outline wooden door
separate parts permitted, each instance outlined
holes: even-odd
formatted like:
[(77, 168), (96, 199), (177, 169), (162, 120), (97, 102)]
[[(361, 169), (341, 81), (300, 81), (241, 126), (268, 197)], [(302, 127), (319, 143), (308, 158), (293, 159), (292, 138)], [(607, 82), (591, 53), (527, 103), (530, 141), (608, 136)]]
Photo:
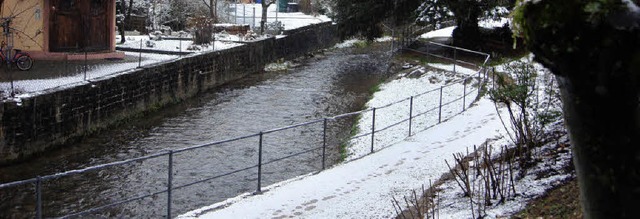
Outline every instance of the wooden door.
[(78, 51), (83, 47), (82, 42), (82, 26), (81, 15), (78, 2), (83, 0), (51, 0), (50, 27), (50, 50), (55, 52)]
[(54, 52), (71, 52), (94, 51), (109, 50), (109, 39), (110, 34), (109, 29), (109, 16), (110, 18), (109, 8), (111, 0), (51, 0), (50, 33), (50, 50)]
[(110, 0), (89, 0), (91, 1), (84, 0), (88, 3), (87, 8), (88, 9), (86, 18), (85, 22), (87, 30), (85, 31), (88, 35), (87, 36), (87, 50), (93, 51), (108, 50), (110, 41), (108, 40), (111, 35), (109, 31), (109, 9), (109, 4)]

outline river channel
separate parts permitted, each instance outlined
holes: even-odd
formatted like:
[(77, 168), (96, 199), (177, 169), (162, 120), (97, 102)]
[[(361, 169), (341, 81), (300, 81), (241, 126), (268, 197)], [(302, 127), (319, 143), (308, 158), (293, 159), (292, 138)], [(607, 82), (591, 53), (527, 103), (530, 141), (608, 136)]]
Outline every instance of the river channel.
[[(189, 147), (244, 136), (250, 137), (239, 140), (176, 153), (171, 158), (171, 186), (177, 189), (172, 190), (171, 211), (173, 216), (244, 193), (256, 192), (259, 168), (253, 168), (262, 158), (263, 165), (260, 179), (262, 187), (301, 175), (321, 170), (323, 138), (324, 122), (320, 122), (262, 135), (262, 149), (258, 133), (362, 109), (370, 94), (370, 89), (388, 76), (388, 47), (379, 46), (366, 53), (355, 51), (360, 49), (334, 49), (303, 60), (289, 70), (256, 74), (200, 95), (192, 99), (125, 122), (118, 127), (87, 137), (76, 143), (50, 152), (28, 162), (0, 168), (0, 183), (22, 180), (40, 176)], [(43, 217), (56, 217), (77, 212), (139, 196), (164, 191), (168, 185), (169, 156), (159, 157), (47, 181), (42, 184)], [(81, 216), (95, 218), (164, 218), (167, 213), (167, 193), (160, 194), (104, 209)], [(33, 218), (35, 214), (35, 190), (32, 184), (8, 190), (0, 190), (0, 218)], [(329, 123), (327, 127), (328, 136), (326, 166), (335, 165), (340, 159), (339, 144), (350, 131), (353, 119)], [(218, 178), (183, 188), (192, 182), (218, 176)], [(262, 157), (257, 156), (260, 149), (263, 153)]]

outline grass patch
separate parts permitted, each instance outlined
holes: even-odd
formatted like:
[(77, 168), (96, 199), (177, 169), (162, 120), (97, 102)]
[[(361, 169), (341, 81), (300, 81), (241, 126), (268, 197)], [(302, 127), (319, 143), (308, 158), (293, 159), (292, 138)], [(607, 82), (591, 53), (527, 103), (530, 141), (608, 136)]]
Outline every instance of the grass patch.
[(512, 218), (583, 218), (583, 216), (580, 204), (579, 191), (576, 178), (567, 181), (562, 185), (556, 187), (550, 190), (544, 195), (528, 203), (525, 209), (515, 214)]
[(360, 130), (358, 125), (361, 118), (361, 114), (359, 114), (353, 119), (355, 119), (349, 133), (349, 136), (344, 140), (342, 142), (339, 146), (339, 153), (340, 157), (339, 158), (339, 162), (344, 162), (348, 156), (348, 150), (347, 150), (350, 145), (349, 140), (358, 134)]
[(381, 91), (380, 85), (381, 87), (382, 82), (380, 82), (370, 88), (369, 89), (369, 93), (372, 94), (376, 93), (377, 92)]
[(358, 41), (354, 43), (354, 46), (357, 48), (365, 48), (370, 46), (371, 45), (371, 41), (365, 40), (360, 40), (362, 41)]

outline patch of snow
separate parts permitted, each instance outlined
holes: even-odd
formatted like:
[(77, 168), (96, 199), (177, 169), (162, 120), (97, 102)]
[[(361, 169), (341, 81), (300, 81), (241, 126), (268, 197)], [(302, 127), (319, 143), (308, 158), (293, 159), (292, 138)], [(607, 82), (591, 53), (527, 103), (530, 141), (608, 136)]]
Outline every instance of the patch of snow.
[[(38, 79), (14, 81), (14, 88), (20, 92), (16, 94), (16, 98), (24, 98), (33, 96), (38, 94), (37, 92), (55, 88), (59, 88), (70, 87), (88, 83), (85, 79), (84, 70), (84, 66), (79, 66), (78, 74), (70, 76), (48, 79)], [(132, 59), (128, 62), (112, 63), (100, 65), (94, 65), (88, 66), (86, 77), (87, 80), (91, 80), (109, 75), (116, 74), (123, 71), (138, 68), (138, 59)], [(141, 65), (143, 66), (178, 58), (178, 56), (170, 55), (153, 54), (141, 53), (142, 60)], [(2, 82), (0, 85), (0, 89), (5, 90), (9, 90), (11, 86), (10, 82)], [(126, 52), (125, 55), (132, 57), (138, 57), (139, 53)]]
[(634, 1), (628, 0), (623, 0), (624, 3), (626, 3), (627, 7), (630, 11), (631, 12), (636, 14), (640, 14), (640, 7), (633, 2)]
[[(336, 44), (334, 47), (335, 48), (347, 48), (354, 47), (355, 44), (365, 42), (367, 41), (364, 39), (352, 38)], [(388, 42), (393, 40), (393, 38), (389, 36), (386, 36), (382, 37), (374, 39), (375, 42)]]
[[(373, 98), (366, 104), (370, 108), (376, 108), (376, 119), (375, 127), (379, 130), (387, 127), (391, 128), (384, 131), (376, 132), (375, 146), (384, 147), (403, 140), (408, 132), (408, 121), (394, 127), (389, 127), (405, 119), (409, 119), (409, 97), (414, 96), (412, 112), (414, 116), (412, 126), (413, 130), (426, 128), (438, 124), (440, 97), (440, 91), (442, 91), (442, 112), (441, 117), (443, 121), (461, 112), (465, 103), (467, 109), (471, 99), (475, 99), (475, 95), (469, 95), (472, 89), (470, 85), (466, 92), (468, 101), (465, 102), (460, 98), (465, 91), (462, 79), (466, 76), (443, 71), (430, 71), (417, 78), (410, 78), (404, 77), (391, 81), (380, 86), (380, 92), (374, 93)], [(369, 134), (352, 140), (348, 145), (348, 155), (347, 160), (357, 159), (371, 152), (371, 138)], [(358, 135), (371, 132), (373, 123), (373, 111), (367, 111), (362, 113), (357, 125), (359, 131)]]
[[(162, 51), (181, 52), (189, 52), (188, 48), (196, 46), (194, 45), (192, 40), (175, 40), (171, 39), (155, 40), (150, 40), (148, 36), (127, 36), (127, 41), (123, 44), (119, 44), (116, 46), (125, 48), (138, 49), (142, 48), (142, 49)], [(231, 35), (227, 34), (220, 34), (217, 39), (221, 41), (214, 41), (212, 44), (214, 45), (197, 45), (200, 49), (197, 51), (213, 51), (224, 50), (230, 48), (236, 47), (242, 45), (241, 43), (229, 42), (225, 41), (244, 41), (240, 36)], [(153, 47), (146, 46), (153, 43)]]
[[(528, 171), (526, 176), (521, 179), (515, 181), (515, 188), (517, 196), (510, 198), (504, 203), (499, 203), (487, 207), (484, 218), (508, 218), (512, 215), (523, 209), (528, 201), (533, 199), (542, 195), (550, 188), (557, 186), (562, 182), (573, 177), (573, 173), (564, 171), (565, 166), (570, 164), (571, 158), (571, 154), (568, 148), (564, 151), (560, 152), (555, 151), (555, 141), (541, 148), (538, 156), (542, 157), (543, 161), (539, 163)], [(438, 210), (441, 218), (472, 218), (468, 197), (464, 197), (461, 190), (454, 180), (450, 180), (438, 187), (443, 192), (439, 194), (439, 204)], [(556, 173), (554, 174), (538, 178), (538, 175), (550, 171)], [(494, 151), (504, 144), (498, 143), (494, 145)], [(557, 156), (545, 156), (545, 153), (557, 153)], [(569, 141), (565, 136), (562, 141)], [(562, 126), (558, 126), (557, 129), (562, 129)]]
[(373, 41), (378, 42), (388, 42), (393, 41), (393, 38), (390, 36), (383, 36), (385, 37), (377, 38)]
[(449, 64), (433, 63), (428, 63), (429, 66), (435, 68), (451, 72), (459, 73), (474, 76), (472, 75), (477, 75), (478, 71), (478, 69), (472, 69), (458, 65)]
[(428, 32), (420, 36), (420, 38), (426, 38), (424, 39), (443, 37), (451, 37), (452, 35), (453, 30), (457, 27), (455, 26), (451, 26), (453, 27), (442, 28), (444, 29), (439, 29), (434, 31)]
[(314, 175), (309, 175), (269, 186), (263, 194), (257, 195), (247, 194), (181, 215), (177, 218), (261, 218), (266, 216), (273, 217), (336, 218), (388, 218), (396, 216), (391, 201), (392, 197), (404, 195), (408, 190), (416, 189), (430, 180), (436, 180), (447, 168), (443, 161), (448, 154), (464, 151), (474, 143), (479, 144), (489, 137), (499, 136), (502, 130), (492, 102), (483, 98), (476, 106), (434, 128), (416, 134), (393, 146), (369, 155), (365, 158), (352, 161)]
[(486, 28), (498, 28), (502, 27), (506, 24), (509, 24), (510, 26), (510, 19), (506, 18), (502, 17), (504, 18), (494, 19), (486, 19), (479, 21), (478, 25), (481, 27)]
[(357, 39), (349, 39), (335, 45), (335, 48), (346, 48), (353, 47), (357, 42), (361, 42), (363, 40)]
[[(322, 23), (324, 22), (331, 21), (331, 19), (325, 15), (307, 15), (301, 12), (277, 12), (277, 4), (271, 4), (267, 10), (267, 22), (280, 21), (284, 26), (285, 30), (289, 30), (294, 29), (312, 24)], [(254, 28), (260, 26), (260, 24), (262, 13), (262, 4), (232, 4), (231, 8), (235, 8), (235, 10), (226, 15), (232, 22), (239, 24), (247, 24)]]

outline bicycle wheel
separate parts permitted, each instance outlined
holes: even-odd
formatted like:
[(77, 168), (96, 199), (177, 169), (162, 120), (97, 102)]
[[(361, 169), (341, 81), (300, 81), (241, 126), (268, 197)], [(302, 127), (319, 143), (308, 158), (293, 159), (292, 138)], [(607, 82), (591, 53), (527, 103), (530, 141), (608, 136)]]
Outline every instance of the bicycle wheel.
[(24, 55), (17, 58), (16, 63), (17, 68), (23, 71), (29, 70), (33, 65), (33, 61), (32, 58), (26, 55)]

